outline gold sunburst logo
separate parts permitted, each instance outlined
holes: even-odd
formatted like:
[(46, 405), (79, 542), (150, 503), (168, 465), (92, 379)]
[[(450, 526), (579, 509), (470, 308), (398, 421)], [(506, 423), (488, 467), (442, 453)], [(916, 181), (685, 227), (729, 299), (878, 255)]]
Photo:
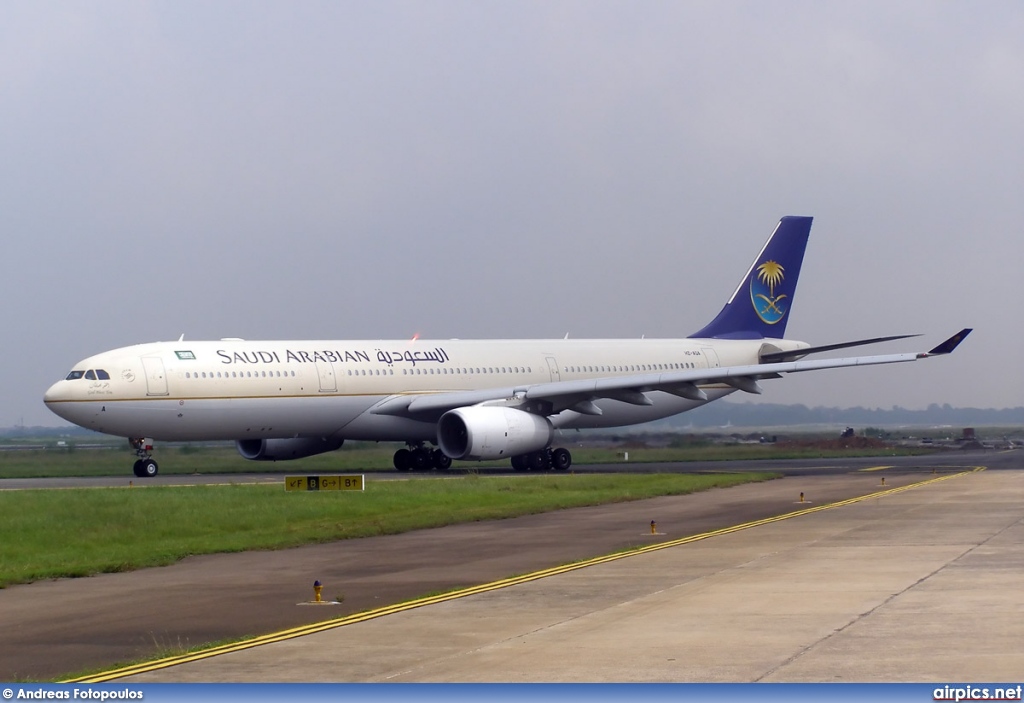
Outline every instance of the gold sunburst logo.
[(758, 273), (758, 279), (768, 286), (769, 290), (769, 296), (774, 298), (774, 288), (784, 279), (784, 269), (778, 262), (769, 260), (763, 263), (757, 267)]

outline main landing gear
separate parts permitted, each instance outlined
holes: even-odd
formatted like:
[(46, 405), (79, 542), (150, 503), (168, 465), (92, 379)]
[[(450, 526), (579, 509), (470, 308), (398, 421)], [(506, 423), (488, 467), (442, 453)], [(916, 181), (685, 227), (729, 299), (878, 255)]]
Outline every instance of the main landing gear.
[[(396, 451), (393, 458), (394, 467), (399, 471), (429, 471), (433, 470), (444, 471), (451, 467), (452, 460), (439, 449), (432, 449), (423, 445), (412, 444)], [(570, 452), (565, 448), (546, 449), (512, 457), (512, 467), (517, 471), (545, 471), (550, 470), (567, 471), (573, 462)]]
[(553, 469), (560, 471), (568, 470), (572, 462), (571, 454), (567, 449), (561, 448), (552, 449), (548, 448), (511, 458), (512, 468), (517, 471), (544, 471)]
[(394, 467), (400, 471), (427, 471), (432, 470), (445, 471), (451, 466), (452, 460), (439, 449), (433, 449), (420, 445), (409, 445), (409, 447), (397, 450), (393, 458)]
[(129, 444), (139, 458), (134, 464), (133, 471), (136, 477), (145, 478), (155, 477), (158, 473), (158, 464), (151, 457), (150, 452), (153, 448), (152, 441), (146, 438), (129, 438)]

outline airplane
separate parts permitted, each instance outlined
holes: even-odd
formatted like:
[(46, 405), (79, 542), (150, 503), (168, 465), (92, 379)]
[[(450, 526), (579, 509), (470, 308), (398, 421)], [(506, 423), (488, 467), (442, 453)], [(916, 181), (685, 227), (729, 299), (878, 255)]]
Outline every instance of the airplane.
[(805, 360), (806, 355), (916, 336), (898, 335), (816, 346), (784, 338), (813, 218), (783, 216), (719, 314), (701, 330), (683, 339), (636, 339), (253, 341), (233, 339), (147, 343), (108, 351), (84, 359), (45, 392), (44, 402), (56, 415), (85, 428), (127, 438), (136, 455), (134, 475), (151, 478), (159, 472), (152, 455), (154, 441), (232, 440), (243, 458), (258, 461), (293, 460), (339, 449), (346, 440), (405, 442), (394, 454), (393, 464), (399, 471), (448, 469), (453, 460), (480, 461), (510, 459), (514, 470), (568, 470), (573, 460), (567, 448), (552, 448), (557, 430), (616, 427), (642, 423), (681, 413), (738, 391), (761, 394), (761, 381), (796, 372), (907, 362), (951, 353), (972, 330), (965, 329), (926, 352)]

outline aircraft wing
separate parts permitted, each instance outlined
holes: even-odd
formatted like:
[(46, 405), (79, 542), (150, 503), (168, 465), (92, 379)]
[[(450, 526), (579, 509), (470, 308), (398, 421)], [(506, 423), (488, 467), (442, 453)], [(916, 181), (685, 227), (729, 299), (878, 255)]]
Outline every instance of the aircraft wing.
[[(412, 417), (426, 421), (435, 419), (449, 410), (474, 405), (499, 405), (518, 408), (539, 414), (550, 415), (569, 409), (585, 414), (600, 415), (601, 411), (593, 401), (610, 399), (641, 406), (654, 404), (646, 393), (653, 391), (661, 391), (694, 400), (707, 400), (699, 384), (722, 383), (747, 392), (759, 394), (761, 389), (757, 381), (779, 377), (783, 374), (837, 368), (910, 362), (952, 352), (972, 329), (964, 329), (927, 352), (866, 356), (816, 360), (784, 361), (739, 366), (598, 378), (466, 391), (394, 396), (384, 400), (371, 410), (373, 414)], [(828, 348), (841, 348), (843, 345), (829, 345)]]

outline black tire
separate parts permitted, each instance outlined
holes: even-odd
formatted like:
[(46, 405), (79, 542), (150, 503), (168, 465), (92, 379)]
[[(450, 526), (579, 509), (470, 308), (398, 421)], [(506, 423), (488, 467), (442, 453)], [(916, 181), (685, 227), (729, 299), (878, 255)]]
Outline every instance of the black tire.
[(550, 469), (550, 463), (547, 450), (541, 450), (541, 451), (530, 453), (527, 457), (527, 464), (530, 471), (542, 471)]
[(393, 463), (396, 470), (404, 472), (410, 470), (411, 464), (411, 452), (407, 449), (403, 448), (396, 451), (393, 458)]
[(519, 472), (528, 471), (527, 457), (526, 455), (516, 455), (511, 458), (511, 463), (513, 470)]
[(136, 477), (144, 477), (144, 474), (142, 472), (142, 463), (143, 463), (141, 459), (136, 460), (133, 466), (133, 472)]
[(452, 463), (452, 459), (439, 449), (436, 449), (431, 452), (431, 463), (434, 468), (439, 471), (445, 471), (449, 469)]
[(414, 471), (424, 471), (429, 470), (431, 466), (429, 454), (427, 450), (421, 448), (411, 451), (410, 456), (410, 468)]
[(157, 462), (151, 459), (146, 459), (141, 461), (140, 466), (140, 477), (150, 478), (155, 477), (158, 473), (159, 468)]
[(551, 456), (551, 462), (554, 469), (560, 471), (564, 471), (568, 470), (572, 463), (571, 453), (567, 449), (561, 448), (557, 448), (552, 451)]

